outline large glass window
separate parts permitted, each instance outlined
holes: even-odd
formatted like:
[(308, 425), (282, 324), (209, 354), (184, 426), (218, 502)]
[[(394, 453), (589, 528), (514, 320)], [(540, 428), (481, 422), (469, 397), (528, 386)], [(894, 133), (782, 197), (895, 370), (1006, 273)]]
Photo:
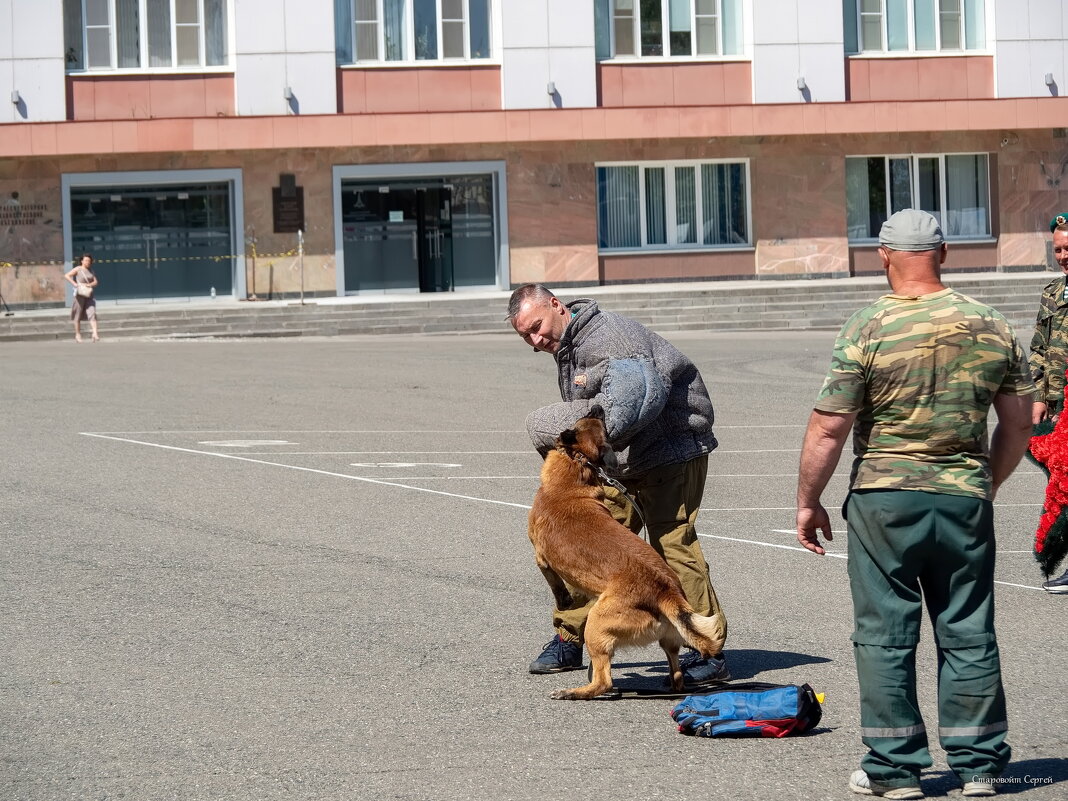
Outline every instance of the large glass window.
[(985, 16), (984, 0), (843, 0), (846, 50), (852, 53), (871, 53), (909, 51), (924, 52), (981, 50), (986, 48)]
[(939, 220), (946, 238), (985, 238), (991, 236), (988, 154), (981, 153), (913, 156), (850, 157), (846, 159), (848, 238), (853, 241), (877, 239), (882, 224), (890, 215), (904, 208), (919, 208), (932, 214)]
[(64, 24), (67, 69), (73, 70), (156, 69), (192, 69), (228, 65), (227, 0), (64, 0)]
[(339, 63), (373, 63), (403, 61), (485, 59), (490, 57), (490, 24), (491, 0), (335, 0), (337, 52)]
[(599, 246), (602, 250), (625, 249), (699, 248), (750, 245), (747, 162), (674, 162), (641, 164), (601, 165), (597, 166)]
[(742, 54), (741, 0), (595, 0), (596, 48), (598, 58), (688, 58)]

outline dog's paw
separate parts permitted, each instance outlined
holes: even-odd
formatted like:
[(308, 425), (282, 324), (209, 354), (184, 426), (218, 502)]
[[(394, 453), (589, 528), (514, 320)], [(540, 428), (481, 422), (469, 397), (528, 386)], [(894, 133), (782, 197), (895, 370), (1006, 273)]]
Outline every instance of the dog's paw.
[(567, 689), (559, 689), (561, 690), (556, 690), (549, 694), (549, 698), (553, 700), (575, 700), (575, 697), (572, 691)]

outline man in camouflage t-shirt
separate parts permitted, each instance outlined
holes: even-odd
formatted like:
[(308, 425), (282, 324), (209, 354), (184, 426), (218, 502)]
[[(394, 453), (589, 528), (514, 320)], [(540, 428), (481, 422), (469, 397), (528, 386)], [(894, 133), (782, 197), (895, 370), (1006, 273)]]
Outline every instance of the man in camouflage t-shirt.
[[(1005, 702), (993, 621), (994, 542), (992, 500), (998, 488), (1014, 470), (1029, 443), (1033, 388), (1025, 356), (1008, 323), (998, 312), (942, 285), (939, 270), (947, 252), (939, 224), (929, 213), (908, 209), (893, 215), (881, 228), (879, 253), (893, 292), (853, 315), (840, 332), (828, 374), (813, 411), (803, 444), (798, 485), (797, 539), (808, 549), (823, 554), (816, 531), (832, 540), (829, 517), (820, 500), (851, 427), (854, 431), (854, 460), (846, 509), (849, 542), (848, 571), (854, 607), (854, 648), (860, 691), (862, 740), (869, 750), (848, 782), (854, 792), (901, 799), (922, 798), (920, 770), (931, 765), (926, 731), (916, 700), (915, 657), (923, 602), (928, 606), (939, 656), (939, 739), (967, 796), (989, 795), (1009, 759)], [(992, 405), (999, 420), (988, 451), (986, 419)]]

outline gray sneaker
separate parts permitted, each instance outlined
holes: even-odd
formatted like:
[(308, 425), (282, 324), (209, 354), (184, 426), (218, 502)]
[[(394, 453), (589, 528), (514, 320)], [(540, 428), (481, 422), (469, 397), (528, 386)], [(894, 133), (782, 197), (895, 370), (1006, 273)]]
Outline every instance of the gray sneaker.
[(530, 664), (529, 672), (533, 674), (546, 674), (583, 669), (582, 652), (582, 646), (576, 643), (564, 641), (556, 634), (551, 641), (545, 645), (539, 657)]
[(873, 796), (900, 801), (908, 801), (912, 799), (924, 799), (924, 794), (920, 786), (886, 787), (873, 782), (863, 769), (858, 769), (851, 774), (849, 782), (849, 789), (854, 793)]
[(996, 787), (992, 782), (986, 781), (968, 781), (963, 783), (962, 791), (962, 795), (966, 797), (991, 797), (996, 795)]

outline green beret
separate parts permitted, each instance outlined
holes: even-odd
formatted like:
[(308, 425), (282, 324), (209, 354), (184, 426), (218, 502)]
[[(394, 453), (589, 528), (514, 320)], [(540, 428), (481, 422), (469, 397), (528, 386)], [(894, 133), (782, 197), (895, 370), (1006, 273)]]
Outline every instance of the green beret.
[(1060, 226), (1068, 225), (1068, 212), (1060, 214), (1051, 219), (1049, 228), (1051, 232), (1055, 231)]

